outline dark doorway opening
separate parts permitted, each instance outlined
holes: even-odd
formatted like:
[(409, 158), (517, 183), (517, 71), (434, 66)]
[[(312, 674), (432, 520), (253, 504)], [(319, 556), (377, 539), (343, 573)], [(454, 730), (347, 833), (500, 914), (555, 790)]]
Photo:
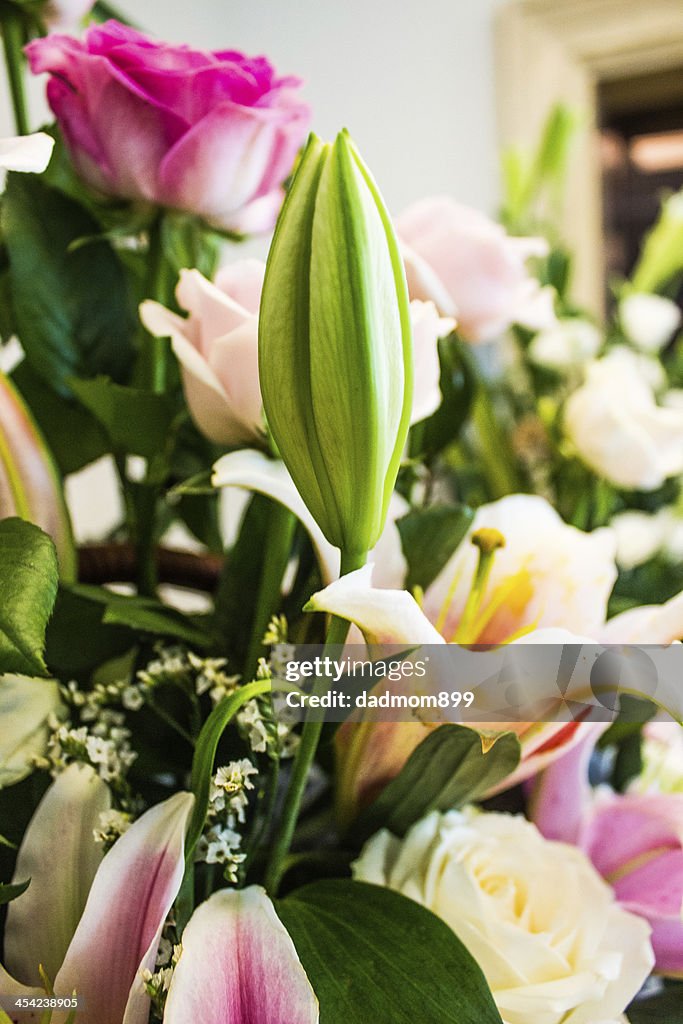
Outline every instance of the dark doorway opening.
[(637, 260), (643, 237), (656, 220), (663, 196), (683, 188), (683, 68), (655, 74), (600, 84), (598, 95), (601, 140), (606, 281), (606, 301), (609, 309), (612, 304), (610, 281), (628, 276)]

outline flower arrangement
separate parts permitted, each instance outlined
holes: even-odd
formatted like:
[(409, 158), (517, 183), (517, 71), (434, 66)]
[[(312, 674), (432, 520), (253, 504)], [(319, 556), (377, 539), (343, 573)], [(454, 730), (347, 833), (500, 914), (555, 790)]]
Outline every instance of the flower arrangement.
[[(0, 386), (0, 1021), (83, 1024), (322, 1024), (411, 1021), (427, 1024), (613, 1024), (680, 1020), (683, 1003), (683, 742), (680, 724), (645, 700), (637, 681), (611, 717), (482, 722), (429, 716), (297, 720), (283, 712), (277, 658), (306, 644), (326, 658), (357, 645), (374, 664), (384, 648), (491, 651), (532, 644), (671, 645), (683, 639), (683, 355), (675, 293), (683, 272), (683, 197), (668, 197), (630, 280), (614, 283), (609, 320), (601, 325), (571, 302), (569, 258), (553, 225), (574, 124), (569, 111), (554, 110), (536, 153), (505, 155), (505, 200), (499, 224), (447, 197), (421, 200), (394, 219), (350, 134), (306, 140), (311, 115), (296, 77), (280, 74), (265, 57), (166, 45), (112, 17), (107, 4), (15, 1), (0, 11), (19, 136), (0, 145), (7, 181), (1, 202), (0, 329), (6, 359)], [(65, 493), (67, 478), (102, 457), (114, 466), (122, 499), (121, 522), (97, 543), (75, 544)], [(55, 124), (29, 135), (23, 89), (27, 71), (45, 75)], [(242, 237), (272, 232), (267, 262), (235, 257)], [(226, 516), (223, 496), (242, 493), (243, 512)]]

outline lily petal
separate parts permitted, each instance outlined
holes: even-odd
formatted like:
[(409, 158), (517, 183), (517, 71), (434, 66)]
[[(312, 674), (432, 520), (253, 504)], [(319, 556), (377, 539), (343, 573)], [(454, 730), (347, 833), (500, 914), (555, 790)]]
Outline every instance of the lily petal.
[(151, 808), (120, 838), (103, 860), (93, 882), (84, 912), (54, 985), (55, 992), (63, 995), (75, 992), (84, 999), (84, 1008), (77, 1016), (80, 1024), (147, 1024), (150, 1001), (143, 987), (140, 975), (143, 969), (153, 970), (163, 925), (179, 889), (184, 870), (184, 838), (195, 798), (190, 793), (177, 793), (166, 801)]
[(631, 609), (612, 618), (605, 626), (600, 641), (606, 643), (661, 644), (669, 644), (677, 640), (683, 639), (683, 592), (661, 605), (652, 605)]
[(0, 139), (0, 169), (24, 172), (39, 173), (45, 170), (50, 160), (55, 141), (47, 133), (39, 132), (29, 135)]
[(423, 613), (409, 592), (377, 588), (372, 585), (372, 565), (368, 565), (343, 577), (312, 596), (305, 609), (309, 611), (324, 611), (348, 620), (359, 627), (369, 644), (444, 644), (444, 640)]
[(539, 775), (532, 793), (530, 804), (530, 817), (546, 838), (571, 843), (577, 843), (583, 821), (591, 803), (592, 793), (588, 775), (589, 762), (601, 729), (590, 725), (583, 725), (583, 737), (566, 754), (552, 763)]
[(263, 453), (252, 449), (245, 449), (222, 456), (214, 465), (212, 475), (212, 485), (217, 488), (233, 486), (262, 494), (280, 503), (297, 517), (310, 536), (325, 582), (330, 582), (339, 576), (340, 550), (328, 542), (301, 497), (287, 469), (282, 461), (269, 458)]
[(47, 722), (48, 716), (58, 712), (61, 706), (58, 685), (52, 680), (36, 679), (15, 675), (0, 676), (0, 789), (18, 782), (32, 772), (32, 757), (44, 753), (48, 732)]
[[(0, 995), (5, 998), (20, 997), (27, 998), (45, 996), (44, 989), (25, 986), (16, 981), (0, 964)], [(21, 1010), (21, 1016), (9, 1017), (13, 1024), (39, 1024), (43, 1010), (29, 1011)]]
[(30, 822), (19, 851), (13, 882), (18, 883), (30, 877), (31, 883), (25, 893), (9, 904), (5, 934), (5, 957), (8, 968), (21, 981), (30, 985), (40, 985), (38, 966), (42, 964), (49, 978), (55, 979), (85, 907), (90, 887), (102, 859), (102, 848), (96, 844), (93, 833), (99, 822), (99, 815), (111, 807), (111, 795), (107, 786), (90, 766), (73, 764), (57, 777), (45, 794)]
[(243, 890), (224, 890), (216, 893), (196, 910), (183, 934), (183, 950), (171, 982), (164, 1018), (165, 1024), (186, 1024), (190, 1021), (200, 1021), (204, 1024), (286, 1024), (317, 1024), (319, 1017), (317, 1000), (289, 935), (276, 914), (272, 903), (261, 887), (251, 886)]
[[(327, 584), (338, 578), (340, 569), (340, 550), (328, 542), (306, 506), (283, 462), (269, 458), (263, 453), (250, 448), (223, 455), (213, 466), (212, 485), (217, 488), (233, 486), (263, 494), (282, 504), (296, 516), (309, 534), (321, 571), (323, 582)], [(400, 587), (406, 575), (406, 563), (395, 521), (408, 510), (407, 503), (397, 494), (393, 494), (385, 528), (370, 557), (375, 564), (372, 582), (381, 587)]]
[(58, 472), (48, 447), (25, 401), (6, 375), (0, 372), (0, 518), (15, 515), (35, 523), (51, 536), (56, 545), (62, 578), (67, 582), (75, 578), (75, 553), (69, 517)]

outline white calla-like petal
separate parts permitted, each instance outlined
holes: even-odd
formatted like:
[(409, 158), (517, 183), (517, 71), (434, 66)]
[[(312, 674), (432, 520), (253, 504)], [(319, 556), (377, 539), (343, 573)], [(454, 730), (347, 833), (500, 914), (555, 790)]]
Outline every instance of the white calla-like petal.
[(54, 145), (54, 139), (45, 133), (39, 132), (28, 135), (0, 139), (0, 169), (11, 171), (34, 173), (40, 173), (45, 170), (49, 163)]
[[(221, 457), (213, 467), (212, 484), (215, 488), (236, 487), (262, 494), (281, 504), (296, 516), (309, 534), (321, 571), (323, 582), (327, 584), (338, 578), (340, 570), (340, 551), (327, 540), (303, 501), (284, 463), (253, 449), (244, 449)], [(408, 505), (400, 495), (393, 493), (384, 531), (368, 559), (376, 565), (372, 581), (379, 587), (398, 587), (402, 585), (407, 569), (396, 521), (408, 511)]]

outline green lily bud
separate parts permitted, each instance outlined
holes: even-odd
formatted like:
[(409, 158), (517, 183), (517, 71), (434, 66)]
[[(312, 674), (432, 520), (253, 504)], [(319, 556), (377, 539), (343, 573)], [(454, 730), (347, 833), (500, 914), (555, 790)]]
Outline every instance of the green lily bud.
[(259, 369), (264, 408), (273, 440), (307, 506), (328, 540), (343, 551), (347, 565), (375, 545), (382, 531), (408, 431), (412, 401), (412, 343), (407, 290), (403, 264), (391, 222), (372, 177), (345, 131), (330, 145), (311, 135), (278, 221), (267, 264), (259, 317)]
[(0, 372), (0, 518), (17, 516), (36, 524), (51, 536), (56, 546), (62, 579), (69, 580), (75, 577), (75, 554), (70, 522), (58, 473), (51, 454), (27, 406), (7, 377)]

